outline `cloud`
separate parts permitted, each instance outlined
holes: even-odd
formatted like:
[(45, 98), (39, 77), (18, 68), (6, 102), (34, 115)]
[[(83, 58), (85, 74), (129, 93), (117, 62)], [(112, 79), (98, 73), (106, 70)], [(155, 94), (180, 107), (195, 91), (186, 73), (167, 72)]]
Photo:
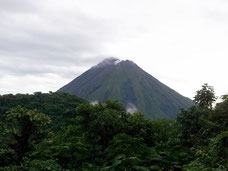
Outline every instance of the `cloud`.
[(13, 0), (3, 0), (2, 2), (1, 0), (0, 10), (2, 14), (3, 12), (10, 13), (16, 13), (14, 12), (21, 13), (28, 13), (28, 12), (30, 13), (35, 11), (38, 10), (37, 5), (36, 7), (37, 3), (30, 0), (19, 0), (21, 1)]
[[(0, 14), (1, 19), (0, 24), (0, 74), (4, 76), (5, 79), (1, 81), (2, 87), (5, 83), (7, 91), (5, 92), (10, 92), (10, 88), (15, 89), (13, 84), (18, 85), (24, 84), (24, 78), (28, 84), (30, 80), (45, 79), (52, 79), (46, 75), (51, 74), (58, 75), (62, 81), (62, 84), (57, 85), (60, 87), (67, 82), (63, 81), (68, 77), (68, 81), (77, 76), (97, 62), (105, 57), (101, 54), (103, 47), (109, 36), (107, 34), (108, 30), (110, 29), (106, 22), (101, 19), (89, 16), (76, 7), (76, 8), (69, 10), (60, 6), (61, 4), (55, 4), (54, 1), (42, 1), (36, 2), (28, 0), (3, 0), (3, 2), (0, 6), (1, 11)], [(47, 91), (51, 88), (49, 83), (46, 88), (42, 88), (43, 91)], [(23, 89), (22, 86), (16, 86), (18, 90)], [(36, 85), (30, 85), (36, 87), (38, 91), (40, 87)], [(31, 92), (28, 88), (22, 92)], [(73, 3), (66, 3), (69, 8)], [(56, 85), (56, 79), (51, 82)], [(6, 82), (8, 78), (8, 85)], [(52, 4), (54, 8), (51, 8)]]
[[(224, 0), (200, 0), (184, 1), (176, 0), (172, 1), (166, 0), (156, 1), (140, 0), (125, 0), (121, 1), (109, 0), (98, 0), (94, 1), (88, 0), (69, 0), (65, 1), (47, 0), (31, 1), (33, 0), (1, 0), (0, 5), (0, 77), (5, 79), (0, 80), (0, 93), (13, 92), (49, 91), (54, 91), (61, 87), (68, 82), (106, 57), (115, 56), (121, 59), (129, 59), (133, 61), (148, 72), (172, 88), (186, 96), (191, 97), (204, 81), (210, 83), (220, 90), (219, 95), (227, 93), (225, 88), (228, 86), (228, 82), (224, 80), (226, 71), (228, 38), (228, 24), (227, 20), (228, 3)], [(24, 86), (25, 82), (28, 86)]]
[(29, 75), (17, 76), (17, 77), (10, 75), (2, 75), (0, 74), (1, 83), (0, 86), (0, 94), (5, 94), (14, 93), (12, 94), (21, 93), (30, 93), (40, 91), (44, 92), (48, 92), (47, 87), (49, 87), (49, 90), (58, 90), (59, 86), (57, 86), (63, 82), (67, 82), (68, 80), (56, 74), (49, 74), (39, 75), (33, 76), (35, 75)]
[[(1, 21), (0, 26), (1, 30), (0, 37), (0, 49), (1, 55), (7, 56), (9, 58), (15, 58), (15, 56), (29, 60), (45, 61), (45, 63), (70, 63), (75, 62), (79, 63), (90, 56), (99, 53), (106, 38), (105, 32), (102, 34), (98, 34), (103, 30), (107, 30), (106, 26), (101, 21), (94, 19), (88, 18), (79, 12), (73, 12), (74, 18), (70, 17), (70, 14), (62, 12), (64, 17), (57, 18), (58, 20), (53, 18), (47, 11), (42, 11), (42, 13), (33, 14), (27, 13), (29, 14), (14, 14), (7, 16)], [(72, 18), (70, 21), (69, 17)]]
[(132, 103), (128, 103), (126, 108), (127, 112), (132, 114), (138, 112), (138, 111), (137, 107), (133, 104)]
[(91, 102), (90, 103), (90, 104), (95, 105), (99, 104), (98, 103), (98, 101), (96, 100)]
[[(74, 8), (70, 10), (72, 3), (67, 1), (65, 8), (62, 8), (62, 4), (57, 4), (53, 1), (45, 1), (41, 0), (36, 2), (28, 0), (2, 0), (0, 7), (0, 61), (0, 73), (1, 79), (0, 93), (16, 92), (20, 92), (24, 93), (34, 91), (54, 91), (65, 84), (72, 79), (80, 74), (99, 61), (104, 58), (101, 52), (105, 43), (108, 38), (109, 27), (106, 22), (99, 18), (88, 16), (73, 4)], [(50, 75), (54, 75), (52, 78)]]

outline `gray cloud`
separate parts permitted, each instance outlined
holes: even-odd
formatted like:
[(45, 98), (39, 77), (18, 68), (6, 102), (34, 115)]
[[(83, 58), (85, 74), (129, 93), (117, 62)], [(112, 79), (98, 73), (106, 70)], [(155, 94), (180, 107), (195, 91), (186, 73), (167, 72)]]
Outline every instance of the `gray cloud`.
[(0, 10), (2, 13), (5, 12), (9, 13), (10, 12), (15, 13), (15, 12), (19, 13), (17, 12), (24, 13), (33, 12), (39, 9), (37, 7), (36, 5), (38, 4), (36, 2), (29, 0), (19, 0), (21, 1), (15, 0), (2, 0), (0, 3)]
[(133, 104), (132, 103), (128, 103), (126, 108), (127, 112), (132, 114), (138, 112), (138, 111), (137, 107)]
[[(202, 83), (207, 82), (222, 90), (221, 95), (228, 85), (223, 79), (219, 79), (216, 75), (226, 78), (221, 74), (226, 72), (228, 37), (227, 31), (228, 27), (227, 17), (228, 5), (227, 1), (223, 0), (202, 0), (182, 1), (176, 0), (172, 1), (166, 0), (156, 1), (140, 0), (125, 0), (121, 1), (109, 0), (98, 0), (94, 1), (88, 0), (69, 0), (65, 1), (47, 0), (0, 0), (0, 7), (0, 93), (13, 92), (54, 91), (106, 57), (115, 56), (121, 59), (128, 59), (132, 60), (148, 72), (176, 90), (186, 96), (191, 97), (195, 91)], [(31, 82), (31, 85), (24, 85)]]
[[(12, 19), (10, 18), (4, 18), (8, 23), (4, 25), (4, 21), (1, 21), (1, 25), (0, 49), (1, 53), (5, 54), (10, 56), (15, 54), (32, 58), (38, 58), (39, 60), (43, 58), (47, 59), (48, 55), (48, 58), (53, 61), (53, 58), (61, 59), (65, 61), (79, 56), (98, 53), (106, 36), (105, 34), (95, 33), (99, 30), (107, 29), (98, 22), (92, 20), (88, 18), (84, 18), (80, 15), (75, 15), (76, 22), (80, 22), (83, 18), (83, 23), (78, 26), (72, 21), (68, 23), (62, 23), (63, 19), (58, 22), (54, 22), (47, 18), (43, 18), (39, 16), (34, 16), (26, 15), (24, 16), (18, 16)], [(17, 25), (11, 24), (18, 21), (16, 20), (21, 20)], [(36, 20), (33, 27), (33, 17)], [(25, 27), (29, 22), (29, 28)], [(93, 25), (97, 25), (101, 27), (93, 27)], [(21, 17), (23, 17), (22, 21)]]
[[(88, 16), (76, 8), (76, 11), (70, 11), (59, 9), (56, 11), (48, 11), (51, 9), (44, 7), (44, 1), (40, 1), (40, 3), (32, 3), (35, 1), (25, 0), (5, 0), (0, 6), (1, 11), (0, 16), (1, 20), (0, 25), (0, 59), (3, 61), (0, 63), (1, 73), (20, 76), (27, 75), (42, 75), (50, 73), (55, 73), (63, 77), (72, 78), (86, 69), (103, 58), (101, 52), (103, 48), (103, 44), (107, 41), (108, 37), (107, 32), (110, 29), (106, 22), (101, 19)], [(100, 54), (99, 57), (93, 54)]]
[[(103, 44), (109, 39), (108, 32), (111, 29), (105, 20), (89, 16), (75, 7), (74, 10), (69, 10), (56, 5), (56, 9), (54, 1), (48, 1), (14, 0), (4, 0), (0, 2), (0, 66), (0, 93), (19, 92), (24, 93), (26, 92), (56, 90), (72, 79), (80, 74), (97, 62), (104, 58), (102, 54)], [(31, 86), (26, 86), (26, 84), (30, 82)], [(37, 82), (37, 84), (32, 83)]]

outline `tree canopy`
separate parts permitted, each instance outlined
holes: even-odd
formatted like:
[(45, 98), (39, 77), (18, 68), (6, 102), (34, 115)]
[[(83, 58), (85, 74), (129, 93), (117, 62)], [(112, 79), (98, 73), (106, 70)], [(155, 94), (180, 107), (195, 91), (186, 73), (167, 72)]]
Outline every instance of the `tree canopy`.
[(212, 108), (212, 105), (213, 103), (216, 99), (214, 91), (214, 88), (205, 83), (205, 84), (202, 85), (202, 89), (201, 89), (197, 91), (195, 97), (194, 95), (194, 100), (195, 104), (196, 104), (201, 107), (205, 107)]
[[(211, 170), (226, 171), (228, 167), (228, 99), (224, 97), (222, 102), (218, 103), (211, 109), (211, 102), (201, 103), (205, 105), (197, 105), (181, 112), (176, 119), (171, 120), (163, 119), (152, 120), (145, 118), (143, 114), (139, 113), (129, 114), (125, 109), (122, 104), (117, 101), (107, 100), (105, 104), (99, 103), (94, 105), (66, 94), (51, 93), (47, 94), (39, 93), (33, 95), (5, 95), (0, 97), (1, 104), (0, 109), (5, 113), (1, 113), (0, 124), (0, 170), (8, 171), (23, 170), (39, 170), (44, 171), (51, 170), (55, 171), (68, 170), (74, 170), (85, 171), (89, 170), (98, 171), (112, 171), (116, 170), (123, 171), (154, 171), (167, 170), (206, 171)], [(60, 118), (69, 118), (63, 119), (64, 125), (55, 117), (55, 113)], [(25, 105), (18, 107), (18, 102)]]

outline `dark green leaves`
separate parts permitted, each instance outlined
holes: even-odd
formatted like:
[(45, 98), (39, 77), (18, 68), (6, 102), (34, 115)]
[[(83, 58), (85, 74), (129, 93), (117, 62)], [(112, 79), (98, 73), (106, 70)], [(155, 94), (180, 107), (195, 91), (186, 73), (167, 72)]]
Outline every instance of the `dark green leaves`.
[[(228, 103), (227, 99), (218, 104), (213, 108), (202, 106), (196, 106), (187, 110), (183, 110), (176, 120), (168, 120), (164, 119), (156, 120), (150, 120), (145, 118), (143, 114), (137, 113), (131, 114), (127, 113), (123, 105), (115, 101), (108, 100), (105, 104), (99, 103), (96, 106), (88, 103), (79, 104), (76, 110), (68, 106), (71, 101), (69, 96), (59, 99), (60, 93), (56, 96), (48, 95), (52, 100), (53, 103), (60, 100), (62, 104), (58, 104), (56, 109), (49, 103), (37, 103), (38, 99), (45, 99), (42, 93), (35, 93), (36, 101), (31, 100), (29, 104), (36, 104), (40, 108), (33, 110), (19, 106), (8, 110), (0, 121), (0, 170), (8, 171), (19, 170), (55, 170), (104, 171), (141, 171), (184, 170), (227, 170), (228, 152), (227, 145), (228, 147), (227, 119)], [(39, 112), (41, 110), (45, 110), (50, 112), (52, 117), (54, 114), (69, 117), (65, 114), (71, 115), (71, 119), (63, 119), (64, 124), (59, 125), (59, 120), (52, 121), (53, 127), (49, 126), (50, 122), (50, 118), (46, 115)], [(27, 103), (22, 95), (23, 102)], [(15, 96), (8, 96), (12, 98)]]
[(205, 107), (212, 108), (212, 105), (213, 103), (216, 99), (214, 91), (214, 88), (213, 87), (208, 85), (209, 84), (204, 84), (203, 86), (202, 84), (202, 89), (197, 91), (196, 94), (194, 98), (194, 102), (201, 107)]

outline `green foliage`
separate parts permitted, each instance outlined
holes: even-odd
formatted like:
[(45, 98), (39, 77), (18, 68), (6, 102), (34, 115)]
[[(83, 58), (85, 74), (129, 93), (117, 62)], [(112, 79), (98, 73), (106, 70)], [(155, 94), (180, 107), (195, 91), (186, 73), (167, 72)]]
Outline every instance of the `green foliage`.
[(47, 139), (38, 145), (36, 146), (36, 150), (32, 153), (30, 154), (30, 158), (38, 159), (42, 160), (43, 159), (50, 159), (55, 160), (64, 168), (77, 168), (83, 165), (83, 161), (86, 161), (89, 155), (89, 151), (88, 153), (90, 147), (87, 143), (84, 137), (79, 134), (77, 130), (78, 129), (73, 126), (69, 126), (65, 128), (64, 128), (57, 133), (57, 134), (52, 136), (51, 138)]
[(115, 159), (111, 161), (111, 166), (107, 166), (101, 169), (101, 171), (113, 171), (117, 170), (122, 171), (128, 170), (131, 171), (149, 171), (150, 169), (139, 165), (142, 163), (140, 159), (136, 157), (126, 157), (126, 155), (120, 155), (115, 158)]
[(198, 157), (193, 161), (187, 165), (184, 166), (185, 170), (206, 170), (204, 171), (211, 170), (226, 171), (228, 168), (228, 131), (220, 133), (214, 138), (210, 139), (210, 143), (209, 144), (204, 150), (202, 150), (198, 149), (198, 153), (200, 151), (200, 156)]
[(143, 138), (144, 142), (145, 143), (149, 146), (153, 146), (154, 144), (154, 140), (152, 136), (153, 136), (154, 128), (152, 123), (151, 120), (145, 118), (143, 114), (139, 113), (135, 113), (130, 115), (129, 116), (127, 119), (126, 126), (128, 126), (124, 128), (126, 133), (132, 136), (136, 137)]
[(224, 95), (220, 98), (222, 98), (222, 100), (226, 101), (224, 100), (228, 100), (228, 94), (227, 94), (225, 95)]
[[(16, 97), (14, 108), (8, 110), (2, 117), (0, 121), (0, 170), (13, 171), (59, 170), (96, 171), (112, 171), (116, 170), (123, 171), (140, 171), (185, 170), (189, 171), (214, 170), (222, 171), (228, 170), (228, 124), (228, 100), (225, 98), (213, 108), (206, 106), (195, 106), (181, 112), (175, 120), (160, 119), (152, 120), (146, 118), (140, 113), (128, 114), (122, 104), (116, 101), (107, 100), (105, 104), (99, 103), (95, 105), (84, 102), (76, 105), (77, 101), (70, 96), (64, 97), (64, 94), (47, 94), (35, 93), (35, 95), (25, 95), (22, 101), (27, 105), (31, 104), (36, 104), (37, 109), (28, 109), (17, 105), (18, 103), (18, 95), (14, 96), (7, 96), (9, 103), (7, 107), (0, 106), (1, 110), (9, 107)], [(47, 115), (40, 113), (40, 111), (46, 111), (48, 115), (54, 118), (61, 115), (68, 117), (64, 111), (68, 111), (71, 116), (67, 119), (63, 119), (64, 124), (59, 124), (59, 120), (54, 119), (50, 128), (51, 120)], [(49, 103), (54, 103), (55, 99), (59, 102), (52, 105), (43, 104), (38, 107), (38, 96), (43, 100), (52, 98), (53, 95), (53, 99)], [(24, 100), (28, 98), (31, 98), (29, 103)], [(65, 103), (67, 107), (61, 105), (60, 102)], [(0, 97), (0, 101), (6, 98)], [(59, 111), (53, 108), (56, 107)]]
[(52, 160), (44, 160), (46, 161), (40, 160), (34, 160), (30, 161), (28, 158), (24, 158), (23, 164), (22, 162), (20, 166), (18, 166), (12, 165), (4, 167), (0, 167), (0, 171), (59, 171), (63, 170), (57, 163), (56, 161)]
[(178, 114), (177, 121), (180, 123), (181, 127), (181, 139), (183, 140), (184, 144), (190, 147), (195, 144), (198, 143), (205, 143), (208, 141), (204, 138), (214, 136), (214, 132), (212, 130), (217, 128), (216, 124), (213, 122), (212, 122), (209, 120), (213, 114), (213, 111), (207, 108), (195, 107), (197, 106), (193, 107), (192, 107), (188, 110), (183, 110), (181, 114), (179, 116)]
[[(3, 117), (3, 122), (1, 123), (0, 136), (0, 140), (3, 144), (2, 145), (3, 149), (2, 152), (5, 153), (13, 155), (17, 158), (15, 159), (20, 162), (27, 152), (33, 150), (35, 145), (39, 143), (48, 135), (48, 131), (47, 128), (51, 121), (49, 117), (41, 113), (40, 113), (36, 110), (30, 110), (20, 107), (22, 106), (18, 106), (14, 108), (13, 108), (6, 113)], [(1, 159), (3, 157), (1, 156), (0, 156)]]
[(165, 147), (169, 148), (176, 145), (177, 144), (181, 143), (180, 142), (179, 135), (180, 137), (180, 127), (175, 120), (171, 120), (164, 119), (160, 120), (153, 120), (151, 121), (153, 130), (153, 133), (151, 139), (153, 139), (155, 142), (156, 147)]
[(213, 103), (216, 99), (214, 91), (214, 88), (213, 87), (208, 85), (209, 84), (204, 84), (203, 86), (202, 84), (202, 89), (197, 91), (195, 97), (194, 96), (194, 101), (197, 105), (201, 107), (205, 107), (212, 108), (212, 105)]
[(191, 148), (191, 152), (192, 160), (189, 164), (186, 164), (183, 168), (186, 170), (224, 170), (224, 171), (228, 169), (228, 157), (227, 159), (228, 153), (227, 154), (228, 141), (227, 122), (228, 117), (227, 113), (228, 109), (227, 100), (226, 98), (223, 102), (219, 103), (215, 106), (215, 109), (211, 109), (199, 107), (194, 107), (182, 112), (182, 114), (178, 116), (177, 121), (181, 124), (182, 137), (183, 145), (187, 145)]
[(135, 156), (140, 155), (146, 152), (147, 150), (146, 146), (143, 143), (143, 139), (141, 138), (135, 138), (123, 133), (122, 134), (118, 134), (115, 136), (114, 136), (112, 141), (110, 141), (110, 145), (106, 148), (106, 157), (110, 159), (120, 154), (123, 154), (127, 156)]
[(218, 126), (219, 124), (219, 128), (218, 132), (221, 131), (226, 131), (228, 127), (228, 98), (223, 98), (224, 100), (223, 102), (216, 104), (215, 111), (215, 113), (217, 114), (213, 115), (212, 119)]
[(155, 149), (147, 147), (143, 142), (143, 138), (135, 138), (123, 133), (115, 135), (107, 148), (105, 149), (106, 162), (107, 160), (106, 165), (103, 169), (104, 170), (150, 170), (149, 167), (155, 167), (160, 168), (161, 157), (158, 154)]
[(88, 104), (84, 104), (79, 106), (76, 110), (76, 116), (77, 114), (76, 120), (78, 125), (80, 125), (81, 130), (84, 132), (87, 138), (91, 143), (105, 145), (111, 140), (114, 135), (121, 132), (124, 128), (124, 122), (127, 115), (127, 114), (123, 106), (119, 103), (115, 101), (111, 102), (112, 101), (107, 101), (107, 104), (104, 104), (104, 105), (100, 103), (96, 105)]
[(14, 95), (10, 94), (6, 95), (0, 95), (0, 119), (1, 119), (4, 113), (5, 113), (12, 108), (17, 106), (19, 105), (26, 108), (31, 110), (36, 109), (40, 112), (43, 113), (47, 114), (51, 119), (53, 122), (49, 125), (55, 130), (57, 130), (62, 126), (70, 124), (74, 121), (74, 117), (75, 109), (78, 105), (83, 103), (87, 103), (86, 101), (73, 95), (58, 92), (56, 93), (51, 92), (47, 93), (35, 92), (36, 93), (30, 95), (28, 94), (18, 94)]

